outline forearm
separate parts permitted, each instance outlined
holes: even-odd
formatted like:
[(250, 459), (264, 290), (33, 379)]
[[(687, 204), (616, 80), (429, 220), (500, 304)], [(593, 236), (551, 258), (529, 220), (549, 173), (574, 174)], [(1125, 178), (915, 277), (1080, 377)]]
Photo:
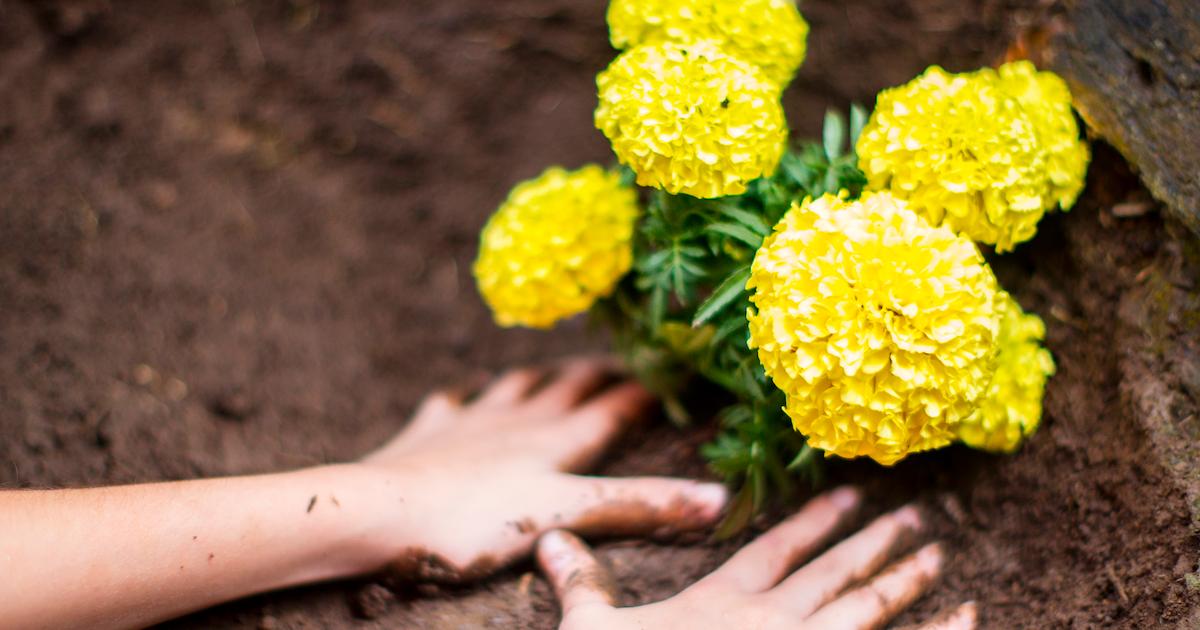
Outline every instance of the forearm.
[(400, 502), (400, 489), (384, 487), (392, 481), (372, 476), (353, 466), (332, 466), (279, 474), (83, 490), (0, 492), (0, 602), (0, 628), (53, 627), (121, 628), (142, 626), (220, 602), (268, 590), (374, 571), (386, 564), (385, 515), (396, 507), (378, 504), (392, 495)]

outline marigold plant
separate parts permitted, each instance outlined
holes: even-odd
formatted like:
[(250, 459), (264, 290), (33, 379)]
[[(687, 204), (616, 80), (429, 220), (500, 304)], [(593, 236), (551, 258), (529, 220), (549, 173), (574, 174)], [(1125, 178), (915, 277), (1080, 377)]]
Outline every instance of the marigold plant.
[(991, 380), (973, 414), (961, 422), (957, 429), (957, 437), (969, 446), (990, 451), (1008, 453), (1015, 451), (1023, 440), (1037, 429), (1041, 420), (1042, 400), (1047, 379), (1055, 373), (1055, 366), (1051, 353), (1040, 345), (1046, 335), (1044, 323), (1037, 315), (1025, 313), (1010, 295), (1001, 291), (996, 305), (1001, 312), (997, 354)]
[(947, 446), (954, 438), (954, 426), (973, 411), (973, 404), (988, 384), (999, 322), (995, 310), (997, 283), (974, 243), (944, 227), (933, 227), (890, 193), (880, 192), (849, 201), (830, 195), (795, 205), (755, 255), (750, 278), (749, 339), (769, 377), (787, 396), (786, 413), (812, 446), (843, 457), (867, 456), (887, 466), (914, 452)]
[(998, 70), (1002, 90), (1016, 98), (1032, 122), (1040, 145), (1046, 154), (1045, 176), (1048, 180), (1050, 200), (1064, 210), (1070, 210), (1084, 186), (1091, 150), (1080, 138), (1080, 131), (1071, 106), (1071, 95), (1065, 82), (1053, 72), (1039, 72), (1031, 62), (1022, 60), (1003, 65)]
[(888, 190), (905, 199), (935, 225), (945, 223), (974, 240), (995, 246), (1001, 253), (1032, 237), (1043, 214), (1061, 204), (1067, 210), (1082, 186), (1087, 160), (1070, 110), (1069, 97), (1059, 79), (1046, 73), (1031, 74), (1031, 66), (1006, 66), (998, 72), (992, 69), (953, 75), (936, 66), (906, 85), (883, 91), (856, 148), (872, 189)]
[(786, 493), (797, 475), (816, 481), (823, 457), (868, 457), (889, 466), (912, 454), (960, 441), (980, 449), (1009, 452), (1038, 427), (1045, 381), (1054, 371), (1040, 318), (1027, 314), (1002, 290), (974, 239), (1004, 251), (1033, 236), (1047, 209), (1070, 206), (1081, 189), (1088, 159), (1061, 79), (1022, 63), (956, 75), (935, 67), (905, 86), (880, 93), (874, 114), (853, 106), (849, 118), (827, 113), (820, 141), (789, 146), (779, 93), (803, 57), (804, 24), (788, 1), (615, 0), (608, 11), (614, 46), (625, 49), (597, 79), (596, 125), (610, 141), (621, 170), (551, 171), (516, 188), (484, 230), (475, 271), (485, 299), (501, 323), (543, 327), (584, 309), (612, 331), (616, 348), (639, 379), (662, 398), (669, 417), (682, 426), (694, 420), (687, 402), (691, 384), (714, 384), (725, 400), (719, 436), (702, 450), (714, 469), (741, 487), (723, 533), (738, 529), (771, 495)]
[(638, 46), (622, 54), (598, 76), (599, 104), (595, 113), (595, 124), (609, 139), (619, 160), (636, 172), (638, 184), (702, 198), (711, 198), (743, 193), (747, 182), (773, 172), (785, 148), (787, 133), (778, 87), (767, 79), (757, 67), (725, 53), (710, 40), (687, 43), (663, 43)]
[(518, 185), (483, 229), (479, 255), (473, 268), (480, 290), (500, 325), (547, 328), (561, 319), (587, 311), (598, 298), (609, 295), (632, 264), (632, 236), (638, 212), (635, 191), (621, 182), (620, 174), (592, 164), (572, 172), (552, 167), (536, 178)]
[(613, 47), (622, 50), (643, 44), (667, 41), (685, 43), (700, 40), (713, 41), (729, 54), (751, 63), (760, 68), (768, 79), (782, 87), (789, 83), (805, 58), (808, 26), (792, 0), (612, 0), (607, 15)]

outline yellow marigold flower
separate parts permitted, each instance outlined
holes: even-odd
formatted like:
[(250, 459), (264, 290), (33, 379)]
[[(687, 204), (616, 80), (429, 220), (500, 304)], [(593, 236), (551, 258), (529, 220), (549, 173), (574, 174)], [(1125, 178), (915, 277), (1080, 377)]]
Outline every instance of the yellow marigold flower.
[(1055, 373), (1055, 364), (1049, 351), (1040, 345), (1046, 333), (1044, 323), (1037, 315), (1023, 313), (1019, 304), (1006, 293), (1001, 292), (997, 306), (1002, 313), (994, 375), (975, 412), (960, 424), (957, 430), (959, 438), (970, 447), (997, 452), (1013, 452), (1025, 437), (1033, 433), (1040, 423), (1046, 380)]
[(1019, 101), (1002, 90), (996, 71), (989, 69), (963, 74), (950, 74), (935, 65), (910, 83), (880, 92), (875, 109), (857, 144), (860, 168), (866, 173), (871, 190), (889, 189), (936, 225), (945, 224), (975, 240), (995, 245), (998, 251), (1006, 251), (1035, 235), (1037, 223), (1056, 200), (1049, 189), (1046, 154), (1034, 125)]
[(713, 42), (695, 42), (687, 44), (666, 43), (638, 46), (620, 55), (597, 79), (600, 100), (595, 115), (596, 126), (608, 137), (619, 160), (636, 171), (638, 184), (707, 199), (742, 193), (748, 181), (774, 172), (785, 148), (787, 130), (777, 88), (754, 66), (721, 52)]
[(667, 41), (684, 43), (699, 40), (712, 40), (728, 53), (760, 67), (768, 78), (781, 87), (790, 81), (805, 58), (808, 25), (799, 12), (794, 0), (611, 0), (607, 15), (612, 45), (621, 50), (647, 43)]
[(498, 325), (546, 328), (564, 318), (586, 311), (599, 298), (609, 295), (632, 264), (632, 236), (639, 211), (634, 190), (621, 184), (619, 174), (590, 164), (574, 172), (552, 167), (536, 178), (517, 185), (482, 230), (480, 252), (473, 268), (480, 292), (492, 310)]
[(935, 228), (888, 192), (867, 193), (860, 200), (849, 201), (829, 195), (793, 206), (756, 254), (747, 288), (753, 291), (748, 315), (751, 343), (768, 375), (787, 396), (786, 413), (812, 446), (846, 458), (868, 456), (887, 466), (914, 452), (942, 447), (955, 439), (954, 428), (972, 409), (989, 382), (999, 321), (995, 309), (997, 282), (974, 243), (943, 226)]
[(1042, 148), (1048, 154), (1044, 173), (1050, 182), (1049, 201), (1067, 211), (1073, 206), (1084, 186), (1090, 157), (1088, 144), (1081, 140), (1078, 125), (1072, 110), (1072, 98), (1066, 83), (1057, 75), (1051, 72), (1039, 72), (1030, 61), (1018, 61), (1001, 66), (998, 71), (1002, 89), (1017, 99), (1032, 122)]

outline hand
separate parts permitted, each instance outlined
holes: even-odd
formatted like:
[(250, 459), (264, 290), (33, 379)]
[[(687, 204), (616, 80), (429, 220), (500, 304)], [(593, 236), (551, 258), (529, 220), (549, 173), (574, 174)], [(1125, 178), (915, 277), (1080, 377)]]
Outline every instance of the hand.
[[(622, 630), (626, 629), (685, 630), (725, 629), (768, 630), (777, 629), (848, 630), (880, 627), (916, 600), (929, 587), (940, 572), (943, 556), (939, 545), (929, 545), (880, 572), (895, 548), (921, 528), (919, 513), (910, 506), (884, 516), (794, 572), (795, 564), (810, 556), (858, 506), (858, 494), (852, 489), (841, 489), (810, 502), (803, 510), (743, 548), (720, 568), (675, 597), (653, 604), (632, 608), (614, 608), (613, 579), (579, 539), (563, 531), (550, 532), (539, 541), (537, 559), (555, 589), (563, 610), (562, 630)], [(974, 604), (969, 603), (924, 626), (923, 630), (971, 630), (977, 622)]]
[(381, 503), (392, 507), (390, 523), (378, 532), (382, 552), (400, 572), (421, 579), (453, 582), (478, 578), (530, 552), (537, 538), (548, 529), (565, 528), (584, 534), (668, 536), (678, 531), (702, 528), (716, 519), (728, 497), (722, 485), (663, 478), (597, 478), (569, 474), (587, 469), (627, 424), (643, 416), (654, 400), (641, 386), (629, 381), (603, 387), (612, 377), (605, 361), (577, 360), (567, 364), (549, 380), (542, 370), (515, 370), (496, 381), (470, 403), (446, 393), (433, 395), (423, 403), (408, 427), (384, 447), (358, 464), (381, 480), (385, 492), (400, 496), (398, 501), (384, 497)]

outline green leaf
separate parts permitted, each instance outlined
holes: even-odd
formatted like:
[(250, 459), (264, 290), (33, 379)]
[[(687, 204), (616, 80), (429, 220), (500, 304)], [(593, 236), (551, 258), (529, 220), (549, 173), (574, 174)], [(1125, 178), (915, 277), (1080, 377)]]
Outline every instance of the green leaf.
[(726, 204), (721, 204), (716, 208), (719, 212), (741, 224), (758, 234), (765, 236), (770, 233), (771, 227), (759, 216), (751, 212)]
[(868, 121), (868, 115), (865, 109), (860, 105), (856, 103), (851, 105), (850, 112), (850, 142), (852, 149), (856, 146), (859, 138)]
[(818, 450), (806, 444), (805, 444), (793, 460), (787, 466), (787, 471), (794, 471), (803, 468), (808, 468), (812, 466), (817, 462)]
[[(747, 331), (748, 323), (743, 312), (732, 316), (718, 326), (712, 340), (713, 345), (723, 344), (728, 337), (739, 331)], [(743, 340), (742, 345), (745, 345)]]
[(726, 540), (741, 532), (749, 523), (755, 512), (754, 501), (754, 493), (749, 483), (745, 484), (732, 501), (728, 512), (717, 528), (714, 535), (717, 540)]
[(784, 171), (793, 179), (795, 183), (805, 189), (809, 188), (816, 175), (815, 171), (801, 160), (797, 159), (784, 162), (783, 167)]
[(708, 226), (708, 229), (719, 233), (739, 241), (747, 245), (756, 250), (762, 245), (763, 235), (756, 233), (743, 225), (735, 223), (715, 223)]
[[(750, 471), (750, 484), (753, 489), (753, 505), (755, 513), (760, 512), (767, 500), (768, 496), (768, 480), (761, 464), (757, 464)], [(759, 444), (755, 442), (754, 446), (761, 448)]]
[(824, 121), (823, 132), (823, 138), (825, 154), (830, 161), (837, 159), (841, 155), (845, 140), (845, 122), (841, 114), (831, 109), (826, 112)]
[(840, 182), (837, 170), (831, 168), (826, 173), (824, 184), (825, 192), (832, 194), (837, 194), (840, 190), (839, 186)]
[(750, 267), (747, 265), (736, 271), (726, 278), (698, 308), (692, 322), (692, 327), (698, 327), (706, 323), (724, 308), (742, 295), (751, 272)]
[(661, 326), (666, 314), (668, 297), (668, 290), (665, 286), (659, 285), (652, 288), (649, 310), (650, 329), (654, 332), (651, 334), (657, 334), (658, 330)]

